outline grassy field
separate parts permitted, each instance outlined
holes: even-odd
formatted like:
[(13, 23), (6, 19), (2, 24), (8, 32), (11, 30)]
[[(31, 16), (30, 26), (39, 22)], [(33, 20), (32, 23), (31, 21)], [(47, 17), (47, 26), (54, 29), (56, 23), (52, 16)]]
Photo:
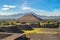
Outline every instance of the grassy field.
[[(57, 32), (58, 29), (52, 28), (34, 28), (34, 30), (23, 30), (25, 34), (34, 33), (45, 34), (58, 34), (58, 30)], [(48, 31), (47, 33), (46, 30), (53, 30), (51, 31), (56, 30), (54, 32)], [(43, 31), (42, 32), (42, 30), (43, 30)]]

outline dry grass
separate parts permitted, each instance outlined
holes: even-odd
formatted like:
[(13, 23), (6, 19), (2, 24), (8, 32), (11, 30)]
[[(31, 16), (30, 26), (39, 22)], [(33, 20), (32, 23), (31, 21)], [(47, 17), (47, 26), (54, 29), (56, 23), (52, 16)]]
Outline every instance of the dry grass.
[(40, 31), (43, 30), (47, 30), (45, 29), (50, 30), (57, 30), (59, 29), (49, 28), (34, 28), (34, 30), (22, 30), (26, 33), (24, 34), (34, 33), (45, 34), (58, 34), (58, 32), (52, 32)]

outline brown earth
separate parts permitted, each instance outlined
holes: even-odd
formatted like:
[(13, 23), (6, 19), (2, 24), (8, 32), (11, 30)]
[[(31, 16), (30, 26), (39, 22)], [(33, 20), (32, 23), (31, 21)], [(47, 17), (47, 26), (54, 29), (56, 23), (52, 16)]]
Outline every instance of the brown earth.
[(27, 37), (31, 39), (29, 40), (60, 40), (60, 36), (59, 35), (47, 34), (41, 34), (31, 33), (33, 34), (28, 34)]

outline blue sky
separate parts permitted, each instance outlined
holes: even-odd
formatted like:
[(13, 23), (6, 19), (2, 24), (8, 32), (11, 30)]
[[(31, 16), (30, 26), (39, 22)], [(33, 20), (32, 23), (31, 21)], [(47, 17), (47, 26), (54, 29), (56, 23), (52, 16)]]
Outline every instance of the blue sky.
[(0, 15), (10, 15), (20, 13), (29, 12), (33, 12), (39, 15), (54, 16), (60, 16), (60, 0), (0, 0)]

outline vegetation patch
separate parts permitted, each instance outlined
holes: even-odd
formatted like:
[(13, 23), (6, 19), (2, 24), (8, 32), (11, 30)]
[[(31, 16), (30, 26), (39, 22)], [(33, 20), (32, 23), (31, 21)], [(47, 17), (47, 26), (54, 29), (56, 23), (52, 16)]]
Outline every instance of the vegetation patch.
[(50, 30), (57, 30), (59, 29), (55, 29), (45, 28), (34, 28), (34, 30), (23, 30), (25, 34), (34, 33), (45, 34), (58, 34), (58, 32), (52, 32), (40, 31), (43, 30), (47, 30), (45, 29)]

